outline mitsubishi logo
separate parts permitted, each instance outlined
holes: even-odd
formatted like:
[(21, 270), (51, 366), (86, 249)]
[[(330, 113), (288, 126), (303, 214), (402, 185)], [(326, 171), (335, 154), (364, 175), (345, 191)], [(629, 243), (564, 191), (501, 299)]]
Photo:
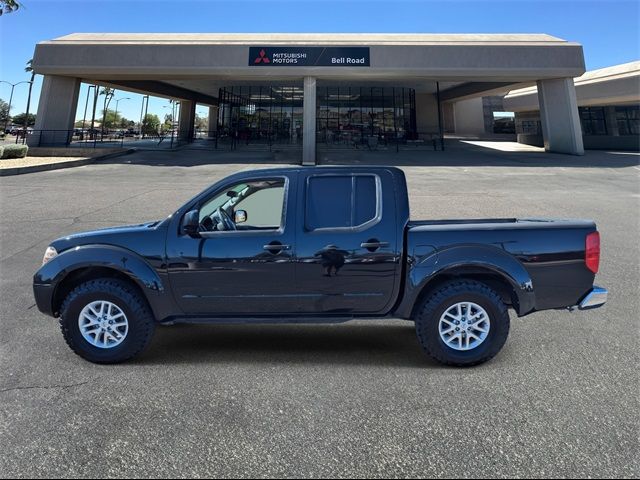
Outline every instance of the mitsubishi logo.
[(260, 53), (259, 51), (259, 57), (257, 57), (254, 61), (255, 64), (263, 63), (267, 64), (271, 62), (270, 61), (268, 57), (266, 56), (266, 52), (264, 49), (261, 49)]

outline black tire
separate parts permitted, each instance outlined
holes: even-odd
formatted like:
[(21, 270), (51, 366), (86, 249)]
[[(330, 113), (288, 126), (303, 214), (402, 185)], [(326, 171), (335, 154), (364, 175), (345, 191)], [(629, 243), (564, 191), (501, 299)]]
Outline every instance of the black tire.
[[(504, 345), (509, 334), (510, 322), (508, 311), (506, 306), (499, 295), (485, 284), (472, 280), (460, 280), (448, 283), (438, 288), (425, 299), (416, 315), (415, 322), (417, 336), (424, 351), (430, 356), (443, 364), (460, 367), (477, 365), (485, 362), (497, 355)], [(466, 301), (475, 303), (484, 309), (489, 317), (490, 323), (489, 333), (483, 343), (470, 350), (464, 351), (457, 350), (445, 344), (440, 335), (439, 328), (440, 319), (446, 310), (457, 303)]]
[[(62, 333), (67, 344), (77, 355), (91, 362), (101, 364), (110, 364), (123, 362), (132, 358), (141, 353), (149, 345), (155, 329), (155, 320), (146, 300), (137, 291), (132, 285), (122, 280), (107, 278), (103, 278), (85, 282), (73, 289), (66, 297), (61, 308), (61, 315), (59, 321)], [(128, 333), (120, 345), (106, 349), (98, 348), (87, 341), (81, 334), (78, 320), (83, 308), (90, 303), (99, 300), (108, 301), (118, 306), (126, 315), (128, 322)]]

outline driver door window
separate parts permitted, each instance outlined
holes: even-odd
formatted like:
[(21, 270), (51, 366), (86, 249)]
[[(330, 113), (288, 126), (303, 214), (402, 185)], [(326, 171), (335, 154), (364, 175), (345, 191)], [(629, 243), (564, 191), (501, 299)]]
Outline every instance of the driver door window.
[[(281, 178), (259, 180), (235, 185), (212, 198), (202, 205), (199, 212), (199, 218), (202, 231), (207, 232), (230, 230), (244, 231), (261, 230), (277, 230), (284, 227), (285, 186), (285, 179)], [(237, 211), (243, 211), (244, 214), (236, 216)], [(225, 224), (225, 219), (220, 217), (226, 217), (227, 221)], [(227, 222), (232, 221), (232, 226)]]

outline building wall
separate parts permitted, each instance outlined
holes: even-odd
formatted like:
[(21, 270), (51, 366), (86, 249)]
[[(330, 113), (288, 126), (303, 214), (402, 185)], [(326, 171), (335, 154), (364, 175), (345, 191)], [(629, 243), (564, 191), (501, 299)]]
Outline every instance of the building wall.
[[(579, 111), (585, 149), (609, 149), (631, 151), (640, 151), (640, 136), (635, 125), (636, 131), (629, 131), (629, 124), (621, 130), (618, 116), (622, 112), (617, 112), (615, 104), (605, 106), (579, 107)], [(525, 111), (515, 113), (516, 129), (518, 142), (542, 147), (543, 141), (539, 111)], [(630, 107), (636, 107), (640, 109), (640, 105), (618, 105), (619, 109)], [(587, 121), (591, 125), (586, 125)]]
[(483, 103), (483, 99), (480, 97), (456, 102), (454, 105), (455, 115), (455, 133), (465, 135), (480, 135), (485, 133), (485, 125)]
[(437, 97), (432, 94), (420, 94), (416, 93), (415, 97), (416, 107), (416, 127), (418, 133), (438, 133), (439, 131)]
[(485, 133), (494, 133), (494, 125), (495, 121), (494, 116), (494, 112), (499, 112), (504, 111), (503, 100), (503, 96), (487, 96), (482, 98), (483, 102), (483, 109), (484, 121)]

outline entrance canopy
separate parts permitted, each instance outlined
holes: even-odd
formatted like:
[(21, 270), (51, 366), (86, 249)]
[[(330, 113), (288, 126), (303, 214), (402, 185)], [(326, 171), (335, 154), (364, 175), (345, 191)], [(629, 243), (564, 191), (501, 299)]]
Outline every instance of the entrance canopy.
[[(474, 35), (468, 34), (446, 35), (420, 34), (138, 34), (73, 34), (40, 43), (36, 47), (33, 65), (37, 73), (44, 74), (79, 76), (88, 80), (119, 80), (158, 81), (168, 86), (165, 91), (183, 89), (205, 96), (215, 96), (221, 86), (239, 81), (261, 79), (284, 80), (309, 76), (333, 81), (347, 79), (399, 81), (418, 84), (425, 79), (450, 83), (440, 87), (445, 91), (468, 83), (487, 82), (532, 82), (546, 78), (576, 77), (585, 72), (582, 46), (547, 35)], [(249, 55), (251, 47), (258, 48), (269, 55), (269, 47), (304, 48), (317, 47), (352, 47), (369, 49), (369, 66), (342, 63), (324, 66), (289, 64), (257, 63)], [(213, 84), (210, 79), (220, 79), (221, 83)]]
[[(59, 103), (62, 96), (75, 95), (80, 81), (114, 87), (119, 89), (218, 107), (221, 92), (244, 85), (254, 88), (262, 86), (270, 88), (291, 85), (304, 94), (304, 128), (308, 138), (316, 133), (316, 118), (324, 118), (315, 111), (323, 106), (316, 102), (317, 90), (325, 89), (324, 98), (329, 98), (331, 88), (358, 87), (357, 96), (372, 104), (362, 89), (370, 87), (383, 89), (373, 97), (396, 98), (398, 90), (414, 97), (404, 111), (393, 115), (404, 119), (415, 108), (417, 119), (417, 130), (431, 122), (421, 117), (433, 104), (432, 98), (439, 88), (439, 101), (449, 102), (491, 94), (555, 79), (571, 79), (585, 72), (582, 46), (544, 34), (502, 35), (360, 34), (70, 34), (35, 46), (33, 69), (51, 80), (43, 85), (42, 102), (55, 104), (38, 115), (37, 129), (67, 128), (70, 116)], [(360, 115), (358, 123), (365, 123)]]

